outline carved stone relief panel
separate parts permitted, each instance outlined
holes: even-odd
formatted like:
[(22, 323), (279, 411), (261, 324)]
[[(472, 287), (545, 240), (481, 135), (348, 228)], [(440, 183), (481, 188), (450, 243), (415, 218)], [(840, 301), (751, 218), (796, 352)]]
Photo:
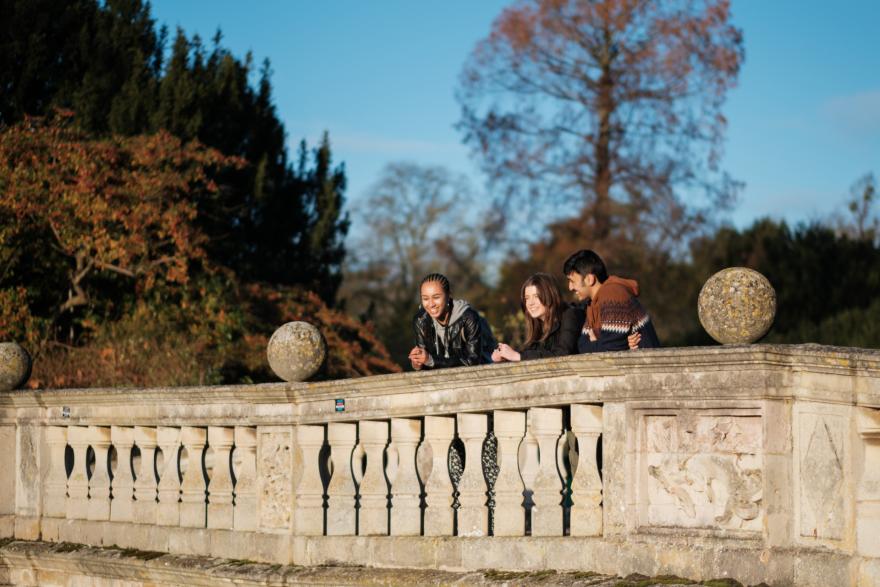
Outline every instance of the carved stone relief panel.
[(837, 540), (844, 539), (846, 507), (843, 490), (846, 477), (847, 444), (845, 440), (848, 420), (844, 417), (827, 413), (815, 413), (802, 411), (798, 414), (797, 435), (797, 474), (799, 509), (798, 517), (800, 536), (809, 538)]
[(762, 496), (763, 483), (762, 462), (763, 433), (760, 414), (756, 411), (739, 410), (734, 413), (720, 413), (716, 410), (673, 410), (665, 414), (644, 413), (640, 419), (641, 440), (638, 445), (638, 458), (640, 526), (691, 528), (761, 532), (763, 511)]
[(260, 427), (258, 431), (258, 452), (257, 475), (259, 483), (259, 528), (266, 530), (284, 531), (291, 528), (293, 498), (293, 450), (292, 429), (288, 427)]

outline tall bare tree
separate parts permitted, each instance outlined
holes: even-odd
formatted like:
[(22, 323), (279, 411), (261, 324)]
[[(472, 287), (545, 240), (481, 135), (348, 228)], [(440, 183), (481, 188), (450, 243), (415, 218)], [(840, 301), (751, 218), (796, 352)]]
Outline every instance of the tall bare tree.
[(503, 210), (534, 213), (523, 201), (531, 201), (553, 215), (545, 220), (581, 215), (590, 238), (602, 241), (617, 229), (648, 231), (655, 246), (682, 236), (706, 218), (706, 212), (732, 204), (738, 186), (718, 166), (726, 120), (720, 110), (728, 90), (735, 84), (744, 55), (741, 31), (731, 23), (729, 0), (522, 0), (501, 13), (488, 36), (477, 44), (461, 74), (458, 96), (462, 114), (458, 126), (502, 196)]

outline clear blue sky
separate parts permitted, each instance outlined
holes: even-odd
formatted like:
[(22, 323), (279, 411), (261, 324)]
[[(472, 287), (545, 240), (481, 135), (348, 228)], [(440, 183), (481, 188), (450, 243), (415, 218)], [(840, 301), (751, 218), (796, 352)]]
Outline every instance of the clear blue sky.
[[(224, 45), (241, 57), (250, 49), (258, 63), (268, 56), (272, 63), (275, 101), (292, 149), (304, 137), (313, 145), (324, 130), (329, 131), (336, 161), (344, 161), (349, 181), (348, 199), (355, 203), (376, 179), (385, 163), (402, 159), (441, 165), (471, 175), (479, 186), (483, 181), (453, 126), (459, 115), (454, 93), (461, 67), (475, 43), (489, 32), (492, 21), (508, 2), (496, 0), (426, 2), (414, 0), (323, 0), (319, 2), (283, 0), (248, 2), (228, 0), (153, 0), (153, 15), (160, 22), (209, 39), (219, 27), (224, 33)], [(828, 1), (813, 0), (733, 0), (734, 22), (744, 30), (746, 57), (737, 88), (730, 94), (724, 110), (729, 121), (723, 166), (747, 185), (730, 219), (740, 227), (765, 214), (795, 222), (822, 217), (841, 208), (851, 184), (868, 171), (880, 175), (880, 0)]]

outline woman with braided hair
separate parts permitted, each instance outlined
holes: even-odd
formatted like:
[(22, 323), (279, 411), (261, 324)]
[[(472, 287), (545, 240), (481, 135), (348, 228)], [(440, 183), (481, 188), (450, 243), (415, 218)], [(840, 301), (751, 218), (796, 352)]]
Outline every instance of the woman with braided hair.
[(426, 276), (420, 284), (421, 306), (413, 321), (416, 341), (416, 345), (408, 355), (414, 370), (476, 365), (491, 362), (490, 354), (494, 344), (486, 322), (466, 301), (452, 298), (449, 280), (443, 274), (433, 273)]

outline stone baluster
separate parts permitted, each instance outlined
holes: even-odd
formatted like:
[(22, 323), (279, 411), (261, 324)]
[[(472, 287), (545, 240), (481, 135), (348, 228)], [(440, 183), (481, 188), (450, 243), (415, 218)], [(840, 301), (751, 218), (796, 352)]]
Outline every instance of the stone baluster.
[(420, 487), (416, 469), (416, 450), (421, 434), (421, 422), (416, 419), (400, 419), (396, 418), (391, 420), (391, 431), (392, 443), (389, 448), (389, 456), (393, 451), (396, 455), (396, 472), (391, 483), (391, 535), (419, 535), (421, 531)]
[(535, 479), (538, 471), (538, 444), (532, 432), (528, 428), (519, 449), (518, 458), (521, 478), (527, 491), (533, 491)]
[(481, 457), (483, 443), (486, 437), (487, 427), (487, 416), (483, 414), (457, 414), (458, 434), (465, 447), (465, 466), (458, 486), (460, 507), (458, 511), (458, 536), (488, 536), (487, 485), (483, 474)]
[(498, 442), (497, 455), (497, 463), (499, 467), (495, 488), (494, 536), (523, 536), (525, 532), (525, 510), (523, 506), (523, 493), (524, 485), (519, 471), (518, 460), (519, 447), (525, 434), (525, 412), (494, 411), (494, 431)]
[(320, 474), (319, 463), (319, 455), (324, 439), (324, 427), (311, 425), (296, 427), (296, 438), (302, 469), (299, 482), (296, 489), (293, 521), (294, 535), (305, 536), (319, 536), (324, 534), (323, 486)]
[(354, 535), (356, 531), (356, 514), (355, 503), (356, 489), (352, 472), (352, 455), (357, 439), (357, 424), (337, 423), (329, 423), (328, 428), (328, 440), (330, 447), (330, 457), (332, 464), (332, 475), (327, 492), (328, 496), (327, 519), (327, 535)]
[(206, 513), (207, 481), (204, 474), (203, 463), (203, 458), (206, 447), (207, 429), (199, 427), (182, 427), (181, 432), (181, 440), (187, 455), (187, 463), (183, 475), (181, 486), (180, 523), (181, 527), (189, 527), (202, 528), (206, 527)]
[(68, 430), (68, 442), (74, 453), (72, 472), (68, 480), (68, 496), (66, 508), (66, 518), (71, 519), (88, 519), (88, 498), (89, 492), (88, 465), (86, 459), (89, 444), (87, 427), (79, 426), (70, 426)]
[(208, 443), (213, 452), (213, 465), (208, 486), (207, 528), (230, 529), (234, 527), (233, 510), (233, 485), (230, 462), (230, 456), (234, 442), (234, 428), (210, 426), (208, 430)]
[(360, 442), (366, 455), (366, 468), (359, 487), (359, 520), (358, 529), (359, 535), (388, 535), (388, 488), (384, 471), (383, 458), (384, 451), (388, 443), (388, 422), (380, 421), (361, 421), (359, 425)]
[(571, 428), (577, 439), (578, 447), (577, 460), (571, 463), (573, 475), (572, 484), (572, 504), (570, 512), (570, 536), (601, 536), (603, 532), (603, 515), (601, 506), (602, 496), (602, 483), (596, 458), (598, 440), (602, 432), (602, 406), (580, 405), (571, 405)]
[(62, 518), (66, 516), (67, 504), (67, 475), (65, 463), (65, 454), (67, 443), (67, 427), (57, 426), (46, 427), (46, 442), (48, 446), (49, 458), (48, 469), (46, 478), (43, 515), (47, 517)]
[(93, 520), (110, 520), (110, 498), (111, 482), (109, 474), (109, 466), (108, 455), (111, 439), (111, 427), (89, 426), (87, 434), (89, 442), (95, 454), (95, 467), (89, 482), (89, 496), (88, 519)]
[(254, 531), (257, 527), (257, 503), (256, 452), (257, 440), (255, 428), (249, 427), (235, 426), (234, 433), (235, 451), (233, 460), (236, 464), (235, 473), (233, 524), (235, 531)]
[(175, 427), (159, 427), (157, 431), (157, 443), (162, 452), (163, 460), (158, 486), (158, 493), (157, 524), (167, 526), (178, 526), (180, 522), (180, 479), (178, 471), (178, 455), (180, 448), (180, 429)]
[(562, 410), (550, 408), (534, 408), (529, 410), (529, 427), (538, 444), (539, 456), (539, 467), (535, 477), (531, 528), (533, 536), (561, 536), (563, 532), (563, 513), (561, 505), (563, 485), (557, 463), (557, 446), (562, 433)]
[(157, 513), (157, 487), (158, 483), (155, 470), (155, 462), (157, 442), (157, 428), (136, 426), (134, 430), (134, 440), (140, 451), (140, 461), (134, 484), (134, 521), (143, 524), (155, 524)]
[(130, 427), (111, 426), (111, 440), (117, 455), (117, 463), (112, 482), (113, 492), (113, 498), (110, 505), (110, 517), (111, 521), (130, 522), (134, 520), (134, 480), (132, 468), (132, 447), (134, 443), (134, 429)]
[(451, 536), (454, 530), (453, 487), (448, 468), (448, 451), (454, 436), (455, 420), (451, 417), (425, 416), (424, 421), (424, 441), (419, 450), (419, 474), (423, 482), (425, 494), (424, 531), (425, 536)]
[(863, 463), (861, 475), (856, 492), (856, 540), (858, 552), (864, 557), (880, 558), (880, 508), (880, 410), (865, 408), (858, 408), (858, 433), (863, 441)]

